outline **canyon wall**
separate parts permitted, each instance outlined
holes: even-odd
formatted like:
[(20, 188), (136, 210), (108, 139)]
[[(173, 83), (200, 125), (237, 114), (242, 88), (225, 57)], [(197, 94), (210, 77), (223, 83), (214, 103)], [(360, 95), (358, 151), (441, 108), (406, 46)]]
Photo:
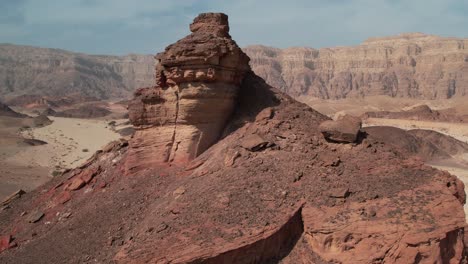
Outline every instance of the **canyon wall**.
[(271, 85), (279, 88), (293, 96), (307, 96), (325, 99), (338, 99), (350, 97), (360, 97), (378, 95), (397, 97), (425, 99), (442, 99), (465, 96), (468, 92), (468, 39), (446, 38), (418, 33), (412, 33), (391, 37), (370, 39), (358, 46), (315, 49), (302, 47), (282, 49), (261, 46), (250, 46), (243, 49), (251, 59), (251, 65), (254, 71)]
[(61, 50), (4, 44), (0, 44), (0, 97), (7, 99), (24, 94), (46, 96), (67, 96), (71, 94), (77, 94), (81, 96), (89, 96), (104, 99), (129, 97), (136, 88), (150, 85), (153, 81), (155, 59), (151, 55), (145, 55), (107, 56), (82, 54)]
[[(423, 99), (441, 99), (465, 96), (468, 92), (468, 44), (468, 39), (446, 38), (418, 33), (413, 33), (390, 37), (370, 39), (358, 46), (315, 49), (304, 47), (281, 49), (263, 46), (250, 46), (243, 49), (251, 59), (250, 63), (254, 72), (266, 80), (270, 85), (277, 87), (293, 96), (306, 96), (327, 99), (337, 99), (349, 97), (360, 97), (376, 95)], [(4, 44), (0, 46), (0, 96), (5, 99), (24, 94), (35, 94), (45, 96), (61, 96), (77, 93), (83, 96), (91, 96), (103, 99), (128, 97), (135, 88), (151, 86), (154, 81), (154, 59), (152, 55), (107, 56), (89, 55), (58, 50)]]

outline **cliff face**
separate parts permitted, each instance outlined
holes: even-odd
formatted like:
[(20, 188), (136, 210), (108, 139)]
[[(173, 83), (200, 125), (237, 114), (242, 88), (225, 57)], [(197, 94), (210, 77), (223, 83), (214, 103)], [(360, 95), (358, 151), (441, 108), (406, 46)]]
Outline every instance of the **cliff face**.
[[(465, 96), (468, 92), (468, 48), (468, 40), (464, 39), (449, 38), (413, 33), (393, 37), (369, 39), (359, 46), (316, 49), (303, 47), (297, 48), (279, 49), (262, 46), (250, 46), (243, 49), (251, 59), (250, 63), (254, 72), (266, 80), (269, 84), (295, 96), (302, 95), (327, 99), (333, 99), (379, 95), (424, 99), (433, 99), (459, 97)], [(151, 86), (154, 80), (154, 59), (152, 55), (98, 56), (75, 53), (59, 50), (2, 44), (0, 48), (0, 96), (9, 98), (25, 94), (37, 94), (43, 96), (63, 96), (72, 93), (104, 99), (116, 97), (127, 97), (135, 88)]]
[(102, 99), (128, 97), (135, 88), (150, 85), (153, 81), (154, 57), (146, 55), (106, 56), (90, 55), (59, 50), (3, 44), (0, 47), (0, 97), (9, 98), (25, 94), (32, 94), (44, 96), (64, 96), (72, 94), (78, 94), (82, 96), (90, 96)]
[(251, 66), (255, 72), (273, 86), (277, 87), (294, 96), (302, 95), (326, 99), (335, 99), (376, 95), (387, 95), (393, 97), (399, 97), (425, 99), (441, 99), (465, 96), (468, 92), (468, 39), (445, 38), (417, 33), (412, 33), (393, 37), (369, 39), (359, 46), (316, 49), (303, 47), (297, 48), (279, 49), (261, 46), (251, 46), (243, 49), (251, 59)]

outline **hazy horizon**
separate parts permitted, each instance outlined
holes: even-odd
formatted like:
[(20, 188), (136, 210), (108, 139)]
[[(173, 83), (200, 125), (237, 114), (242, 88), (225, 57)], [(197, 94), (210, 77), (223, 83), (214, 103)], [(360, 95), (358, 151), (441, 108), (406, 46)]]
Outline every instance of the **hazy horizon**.
[(468, 34), (466, 26), (468, 19), (468, 3), (460, 0), (437, 1), (367, 0), (321, 0), (309, 1), (303, 0), (287, 2), (281, 1), (261, 1), (243, 0), (234, 2), (206, 0), (167, 1), (142, 0), (137, 4), (122, 0), (77, 0), (65, 1), (43, 0), (20, 0), (8, 2), (4, 1), (0, 3), (0, 43), (62, 49), (82, 53), (109, 55), (142, 54), (153, 54), (164, 49), (167, 45), (189, 33), (188, 25), (199, 12), (225, 12), (230, 18), (231, 34), (240, 46), (261, 45), (282, 48), (303, 46), (316, 48), (358, 45), (369, 38), (390, 36), (411, 32), (419, 32), (447, 37), (467, 38)]

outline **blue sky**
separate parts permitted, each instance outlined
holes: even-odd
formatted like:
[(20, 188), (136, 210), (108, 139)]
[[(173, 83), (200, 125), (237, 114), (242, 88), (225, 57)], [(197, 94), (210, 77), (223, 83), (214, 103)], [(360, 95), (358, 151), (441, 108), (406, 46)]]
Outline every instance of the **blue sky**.
[(393, 35), (405, 32), (421, 32), (446, 36), (468, 37), (468, 0), (291, 0), (287, 1), (265, 0), (112, 0), (0, 0), (0, 43), (8, 43), (58, 48), (95, 54), (155, 53), (161, 51), (164, 47), (189, 33), (188, 25), (199, 12), (223, 12), (229, 15), (232, 36), (241, 46), (260, 44), (282, 48), (293, 46), (326, 47), (350, 45), (356, 45), (370, 37)]

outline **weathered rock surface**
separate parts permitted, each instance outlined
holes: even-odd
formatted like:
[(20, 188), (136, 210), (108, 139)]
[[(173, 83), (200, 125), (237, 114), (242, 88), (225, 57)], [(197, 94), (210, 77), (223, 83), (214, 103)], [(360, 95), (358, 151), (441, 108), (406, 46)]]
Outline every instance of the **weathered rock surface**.
[(342, 116), (335, 121), (333, 120), (327, 120), (320, 124), (319, 128), (324, 137), (328, 140), (333, 142), (342, 143), (353, 143), (357, 141), (362, 126), (362, 122), (360, 118), (348, 115), (344, 115), (346, 116)]
[[(36, 263), (40, 261), (51, 263), (113, 263), (393, 263), (459, 263), (463, 256), (465, 219), (463, 211), (465, 196), (463, 183), (453, 176), (424, 165), (422, 161), (384, 142), (367, 137), (358, 145), (328, 143), (321, 135), (319, 124), (330, 119), (271, 87), (247, 69), (242, 78), (221, 78), (222, 82), (199, 81), (177, 82), (178, 75), (163, 79), (173, 73), (164, 66), (158, 69), (159, 86), (139, 91), (131, 105), (132, 121), (139, 131), (128, 143), (123, 141), (110, 144), (80, 167), (53, 178), (51, 182), (11, 203), (9, 209), (0, 213), (0, 235), (11, 235), (19, 247), (4, 251), (0, 256), (1, 263)], [(236, 97), (228, 96), (224, 104), (236, 106), (228, 109), (234, 112), (220, 131), (222, 138), (187, 162), (169, 159), (158, 166), (139, 159), (152, 159), (151, 153), (159, 155), (158, 138), (165, 140), (165, 124), (171, 124), (174, 116), (173, 105), (169, 90), (181, 94), (193, 87), (207, 87), (215, 99), (219, 101), (218, 87), (231, 86), (237, 88)], [(226, 36), (227, 19), (224, 15), (208, 14), (199, 17), (191, 28), (194, 44), (186, 46), (186, 55), (197, 49), (197, 36), (207, 24), (213, 33), (207, 39), (231, 41)], [(193, 93), (194, 108), (185, 108), (182, 127), (197, 123), (203, 112), (198, 107), (201, 93)], [(44, 212), (43, 224), (30, 224), (20, 213), (38, 211)], [(258, 138), (254, 142), (268, 142), (268, 147), (251, 151), (242, 145), (251, 138)], [(199, 65), (197, 56), (189, 56), (195, 60), (187, 60), (185, 70)], [(66, 188), (77, 179), (85, 184), (72, 192)], [(236, 61), (228, 49), (220, 49), (221, 54)], [(130, 175), (125, 173), (134, 163), (140, 168)], [(183, 133), (180, 137), (181, 146), (188, 141)], [(218, 122), (219, 118), (208, 118), (209, 122)], [(227, 82), (236, 79), (241, 83)]]
[(400, 97), (426, 99), (435, 99), (468, 96), (468, 39), (447, 38), (417, 33), (412, 33), (391, 37), (370, 39), (355, 47), (341, 47), (316, 49), (303, 47), (299, 48), (278, 49), (264, 46), (251, 46), (243, 49), (251, 59), (252, 69), (272, 86), (277, 87), (293, 96), (307, 96), (328, 99), (333, 99), (379, 95), (387, 95), (393, 97)]
[(23, 95), (56, 96), (66, 96), (70, 94), (78, 94), (82, 96), (91, 96), (101, 99), (118, 98), (130, 96), (132, 91), (137, 87), (144, 87), (152, 84), (153, 80), (154, 59), (150, 56), (144, 55), (111, 56), (91, 55), (60, 50), (5, 44), (0, 44), (0, 97), (7, 98)]
[(145, 88), (137, 90), (135, 99), (129, 104), (129, 117), (136, 129), (132, 142), (129, 157), (129, 169), (167, 162), (187, 162), (198, 156), (219, 139), (228, 119), (233, 112), (239, 87), (244, 75), (249, 69), (248, 58), (231, 38), (229, 34), (229, 28), (226, 15), (216, 14), (205, 14), (198, 16), (190, 26), (192, 34), (167, 47), (165, 51), (155, 56), (158, 62), (156, 69), (156, 87)]

